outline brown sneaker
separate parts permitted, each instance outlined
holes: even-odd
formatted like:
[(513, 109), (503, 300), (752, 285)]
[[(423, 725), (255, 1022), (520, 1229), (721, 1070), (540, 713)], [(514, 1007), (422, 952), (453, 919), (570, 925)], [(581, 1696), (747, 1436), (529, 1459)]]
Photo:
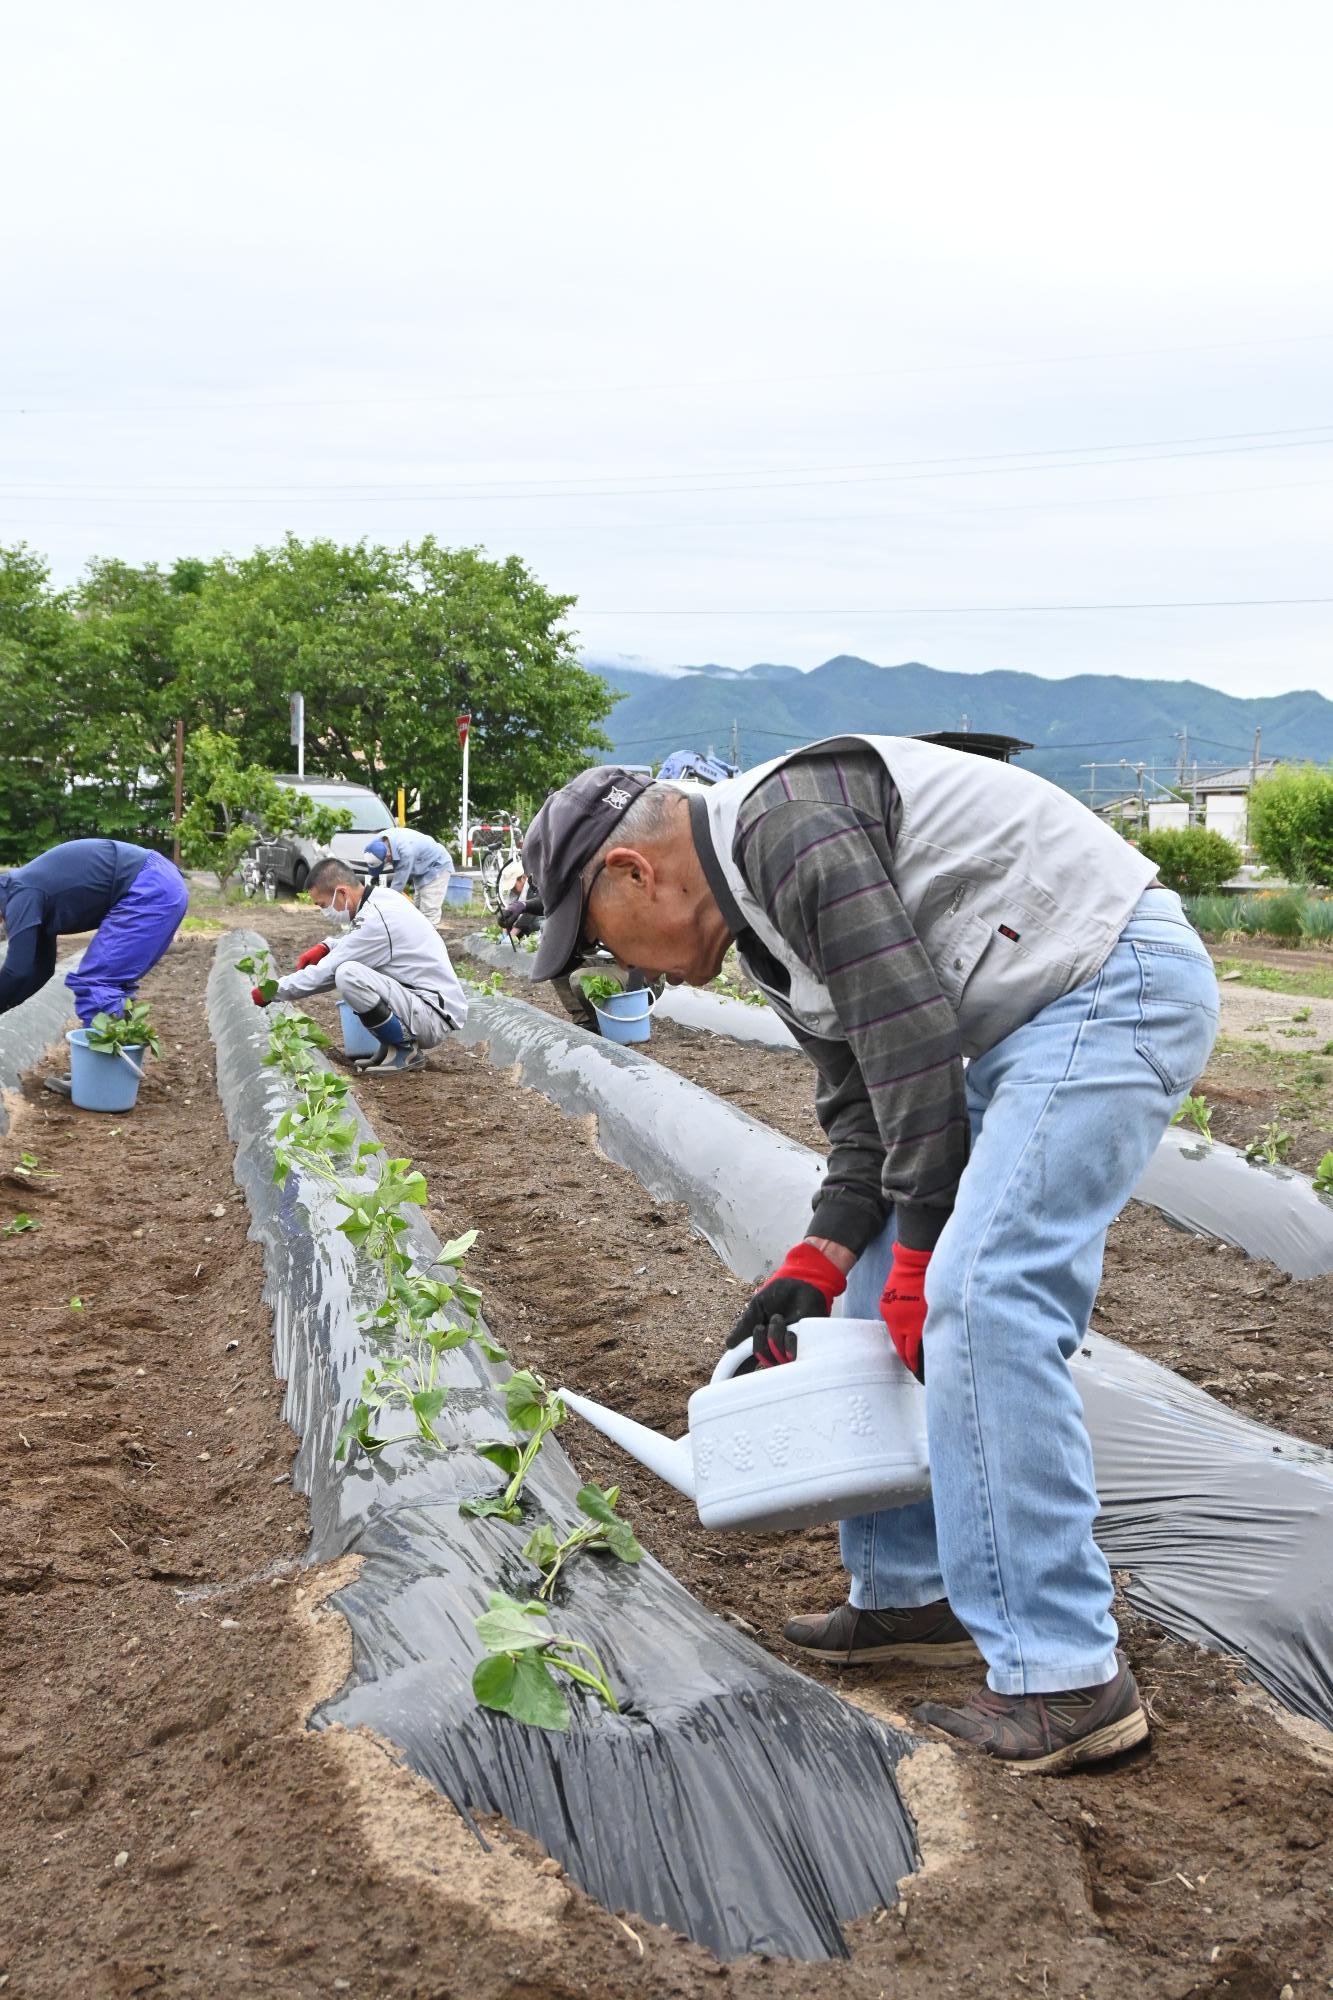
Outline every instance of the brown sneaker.
[(998, 1694), (986, 1687), (960, 1708), (927, 1702), (913, 1711), (913, 1719), (980, 1749), (1022, 1774), (1053, 1773), (1114, 1756), (1147, 1739), (1149, 1727), (1133, 1674), (1122, 1654), (1117, 1653), (1119, 1672), (1104, 1685), (1055, 1693), (1009, 1696)]
[(891, 1661), (913, 1664), (947, 1664), (971, 1662), (981, 1657), (974, 1642), (944, 1599), (926, 1606), (908, 1609), (860, 1610), (846, 1602), (826, 1616), (798, 1617), (787, 1622), (783, 1629), (787, 1641), (813, 1658), (832, 1663), (854, 1665)]

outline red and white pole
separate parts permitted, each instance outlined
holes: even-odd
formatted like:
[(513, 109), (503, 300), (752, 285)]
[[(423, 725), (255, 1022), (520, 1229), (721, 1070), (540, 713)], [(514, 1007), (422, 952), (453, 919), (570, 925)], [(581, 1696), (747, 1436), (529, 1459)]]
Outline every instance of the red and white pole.
[(470, 713), (464, 713), (457, 716), (457, 724), (462, 753), (462, 792), (459, 845), (460, 853), (460, 867), (466, 869), (470, 864), (470, 847), (468, 835), (469, 813), (469, 787)]

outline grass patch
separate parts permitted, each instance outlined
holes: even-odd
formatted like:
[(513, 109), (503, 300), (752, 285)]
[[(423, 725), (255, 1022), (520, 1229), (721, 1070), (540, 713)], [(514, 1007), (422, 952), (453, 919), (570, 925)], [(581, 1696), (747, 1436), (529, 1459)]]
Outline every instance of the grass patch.
[(208, 918), (185, 915), (178, 929), (183, 933), (206, 936), (221, 936), (224, 926)]
[(1224, 974), (1237, 973), (1239, 983), (1271, 991), (1306, 997), (1333, 998), (1333, 967), (1318, 963), (1298, 970), (1270, 965), (1263, 962), (1219, 957), (1214, 964), (1220, 979)]
[(1266, 1044), (1224, 1034), (1217, 1038), (1203, 1082), (1216, 1084), (1252, 1081), (1274, 1092), (1294, 1115), (1322, 1122), (1333, 1112), (1333, 1067), (1314, 1058), (1310, 1052), (1278, 1050)]

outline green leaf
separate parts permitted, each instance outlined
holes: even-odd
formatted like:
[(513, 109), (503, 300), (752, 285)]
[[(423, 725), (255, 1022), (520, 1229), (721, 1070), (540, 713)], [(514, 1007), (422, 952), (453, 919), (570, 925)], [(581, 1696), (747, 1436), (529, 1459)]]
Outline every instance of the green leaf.
[(371, 1429), (372, 1413), (367, 1403), (363, 1399), (355, 1404), (338, 1432), (334, 1452), (335, 1461), (341, 1461), (345, 1456), (351, 1444), (356, 1443), (364, 1450), (372, 1454), (380, 1448), (379, 1441), (375, 1438)]
[(448, 1242), (442, 1247), (437, 1262), (449, 1265), (459, 1265), (478, 1240), (479, 1231), (475, 1228)]
[(556, 1731), (566, 1731), (571, 1723), (568, 1701), (540, 1657), (525, 1652), (516, 1659), (505, 1653), (490, 1656), (480, 1661), (473, 1672), (472, 1687), (479, 1703), (529, 1725)]
[(486, 1329), (478, 1328), (472, 1337), (488, 1360), (497, 1363), (508, 1359), (506, 1350), (496, 1342)]
[(411, 1396), (411, 1406), (420, 1426), (434, 1434), (433, 1427), (448, 1399), (448, 1387), (437, 1387), (432, 1389), (418, 1391)]
[(4, 1236), (15, 1236), (37, 1230), (41, 1226), (36, 1219), (24, 1212), (19, 1211), (10, 1222), (5, 1225), (3, 1232)]
[[(618, 1559), (630, 1563), (638, 1563), (642, 1558), (644, 1553), (629, 1523), (615, 1512), (610, 1495), (594, 1483), (588, 1483), (581, 1487), (577, 1496), (577, 1505), (586, 1515), (601, 1526), (605, 1542)], [(611, 1489), (618, 1496), (619, 1489)]]
[(460, 1501), (459, 1513), (472, 1518), (501, 1518), (514, 1523), (521, 1520), (521, 1510), (517, 1502), (507, 1505), (501, 1494), (490, 1496), (479, 1496)]
[(503, 1472), (507, 1479), (512, 1479), (518, 1472), (521, 1460), (520, 1448), (511, 1443), (503, 1441), (488, 1441), (475, 1447), (479, 1454)]
[(525, 1431), (533, 1431), (542, 1417), (545, 1395), (544, 1383), (528, 1369), (514, 1371), (504, 1385), (507, 1416), (515, 1428)]
[(456, 1349), (467, 1343), (471, 1336), (469, 1329), (465, 1326), (435, 1329), (425, 1335), (426, 1342), (435, 1353), (444, 1353)]
[(488, 1593), (488, 1609), (476, 1619), (477, 1636), (488, 1651), (512, 1651), (545, 1646), (551, 1639), (548, 1607), (536, 1599), (518, 1600), (498, 1590)]
[(547, 1569), (556, 1560), (560, 1545), (554, 1530), (549, 1522), (543, 1522), (530, 1536), (523, 1549), (524, 1556), (542, 1570)]

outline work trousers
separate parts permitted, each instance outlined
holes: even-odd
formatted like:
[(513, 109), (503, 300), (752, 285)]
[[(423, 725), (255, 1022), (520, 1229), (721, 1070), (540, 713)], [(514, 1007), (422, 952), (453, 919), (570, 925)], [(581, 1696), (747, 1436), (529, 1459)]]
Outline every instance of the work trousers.
[(88, 1026), (99, 1011), (118, 1017), (134, 996), (139, 982), (165, 954), (188, 908), (188, 891), (179, 870), (162, 856), (151, 852), (142, 868), (100, 924), (79, 965), (66, 977), (81, 1024)]
[(412, 989), (406, 987), (386, 973), (356, 962), (344, 962), (338, 966), (334, 976), (334, 985), (339, 998), (360, 1016), (386, 1005), (397, 1017), (406, 1032), (419, 1047), (428, 1049), (442, 1042), (450, 1027), (444, 1015)]
[[(1117, 1634), (1108, 1566), (1092, 1535), (1098, 1507), (1091, 1448), (1069, 1362), (1085, 1336), (1100, 1279), (1107, 1228), (1133, 1193), (1175, 1109), (1207, 1063), (1218, 1020), (1214, 967), (1173, 893), (1150, 888), (1097, 976), (1048, 1006), (969, 1067), (966, 1079), (973, 1145), (954, 1209), (927, 1268), (924, 1352), (932, 1495), (923, 1502), (845, 1521), (840, 1536), (855, 1606), (910, 1609), (946, 1597), (986, 1658), (990, 1688), (1008, 1696), (1096, 1685), (1114, 1677)], [(876, 1316), (894, 1244), (891, 1223), (855, 1266), (838, 1310), (852, 1317)]]

